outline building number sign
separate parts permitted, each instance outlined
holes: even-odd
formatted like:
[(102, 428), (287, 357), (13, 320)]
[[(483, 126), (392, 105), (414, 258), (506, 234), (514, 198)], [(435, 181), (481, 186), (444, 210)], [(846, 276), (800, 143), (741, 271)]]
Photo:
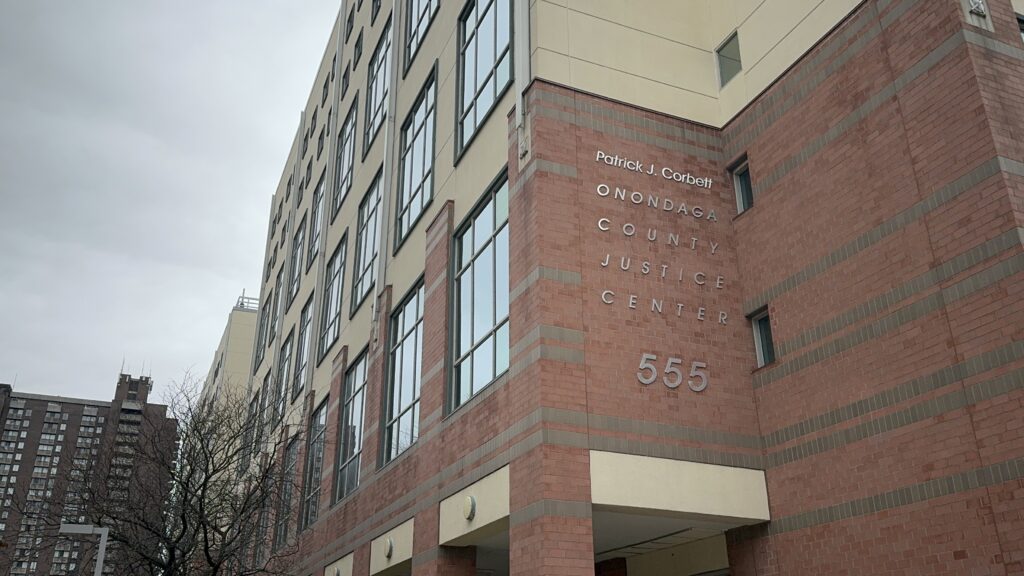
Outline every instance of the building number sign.
[[(641, 357), (638, 370), (636, 374), (638, 381), (645, 386), (655, 383), (658, 379), (659, 373), (657, 364), (658, 358), (655, 354), (643, 353)], [(685, 377), (680, 367), (684, 361), (680, 358), (669, 356), (661, 373), (664, 385), (670, 389), (677, 389), (683, 382)], [(689, 389), (695, 392), (703, 392), (709, 384), (709, 376), (706, 362), (694, 361), (690, 365), (689, 377), (686, 382)]]

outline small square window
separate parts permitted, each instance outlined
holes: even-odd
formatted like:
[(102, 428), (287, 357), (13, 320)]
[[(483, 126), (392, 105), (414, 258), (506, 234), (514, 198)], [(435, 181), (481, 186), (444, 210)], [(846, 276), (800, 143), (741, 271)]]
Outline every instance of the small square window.
[(742, 70), (738, 33), (733, 33), (718, 49), (716, 52), (718, 63), (720, 82), (720, 86), (724, 86)]
[(731, 171), (736, 195), (737, 207), (738, 214), (750, 209), (753, 205), (753, 191), (748, 162), (745, 160)]
[(775, 354), (769, 314), (767, 308), (751, 316), (755, 347), (757, 356), (757, 364), (759, 368), (769, 364), (775, 361)]
[(1024, 39), (1024, 16), (1018, 15), (1016, 16), (1018, 25), (1018, 27), (1023, 41)]

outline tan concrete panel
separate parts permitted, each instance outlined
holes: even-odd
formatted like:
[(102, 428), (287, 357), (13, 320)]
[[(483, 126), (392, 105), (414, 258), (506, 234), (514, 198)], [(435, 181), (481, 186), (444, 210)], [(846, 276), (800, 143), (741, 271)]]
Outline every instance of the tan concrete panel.
[[(396, 568), (405, 561), (411, 560), (412, 556), (414, 531), (414, 520), (410, 519), (402, 524), (371, 541), (370, 566), (370, 574), (376, 574)], [(390, 557), (387, 553), (390, 547)]]
[(705, 0), (645, 0), (642, 4), (625, 0), (567, 0), (568, 8), (573, 11), (586, 14), (676, 42), (689, 45), (707, 51), (713, 48), (706, 24), (711, 4)]
[(706, 573), (728, 568), (729, 564), (725, 535), (721, 534), (716, 536), (633, 557), (627, 558), (627, 573), (631, 576), (688, 576)]
[(467, 545), (472, 543), (472, 534), (481, 531), (486, 531), (486, 528), (509, 516), (509, 467), (506, 466), (443, 500), (440, 504), (439, 535), (439, 545)]
[(590, 63), (579, 60), (572, 60), (570, 64), (571, 68), (571, 84), (583, 90), (650, 109), (712, 125), (719, 121), (719, 105), (716, 97), (683, 90), (647, 79), (632, 76)]
[(352, 576), (353, 570), (353, 564), (354, 554), (350, 553), (337, 561), (327, 566), (324, 571), (324, 576)]
[(729, 518), (755, 523), (770, 519), (764, 471), (598, 451), (590, 451), (592, 499), (594, 505), (644, 509)]

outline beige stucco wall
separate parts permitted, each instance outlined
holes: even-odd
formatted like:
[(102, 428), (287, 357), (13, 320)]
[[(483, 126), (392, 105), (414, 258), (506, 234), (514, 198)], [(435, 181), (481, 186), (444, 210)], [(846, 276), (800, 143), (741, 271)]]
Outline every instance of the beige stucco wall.
[[(532, 10), (531, 60), (535, 76), (628, 103), (718, 127), (723, 126), (857, 6), (862, 0), (645, 0), (642, 6), (626, 0), (533, 0)], [(743, 71), (720, 89), (715, 49), (736, 29), (739, 34)]]
[[(509, 517), (509, 466), (504, 467), (440, 502), (439, 543), (443, 545), (453, 545), (457, 546), (471, 544), (475, 535), (487, 535), (504, 529), (507, 524), (500, 521)], [(473, 498), (475, 514), (472, 519), (467, 519), (465, 513), (468, 498)]]
[(593, 504), (619, 508), (629, 508), (665, 511), (690, 515), (735, 520), (738, 525), (770, 520), (764, 471), (700, 463), (598, 451), (590, 451), (592, 496)]
[[(230, 397), (240, 397), (245, 394), (251, 370), (252, 354), (258, 316), (256, 311), (237, 308), (233, 308), (230, 313), (205, 381), (202, 392), (203, 399)], [(220, 371), (216, 370), (220, 363)]]
[[(392, 574), (405, 567), (405, 563), (411, 560), (412, 556), (414, 529), (414, 520), (410, 519), (405, 522), (371, 541), (370, 568), (370, 574)], [(387, 549), (390, 542), (391, 548), (391, 557), (387, 557)]]

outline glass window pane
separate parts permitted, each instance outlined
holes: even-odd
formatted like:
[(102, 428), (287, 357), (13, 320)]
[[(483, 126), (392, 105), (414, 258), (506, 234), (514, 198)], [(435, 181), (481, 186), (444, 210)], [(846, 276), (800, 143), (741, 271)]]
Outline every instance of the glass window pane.
[(493, 3), (485, 13), (478, 28), (477, 37), (478, 54), (477, 55), (477, 83), (481, 83), (488, 75), (496, 60), (495, 47), (495, 11)]
[(473, 377), (473, 389), (474, 393), (478, 391), (488, 384), (493, 379), (494, 371), (494, 364), (492, 336), (480, 345), (473, 353), (474, 372)]
[(465, 402), (471, 397), (472, 391), (471, 385), (472, 381), (471, 374), (472, 360), (469, 356), (461, 365), (459, 379), (460, 384), (458, 398), (458, 402), (460, 405)]
[(495, 239), (495, 285), (494, 289), (495, 297), (495, 318), (498, 322), (508, 316), (509, 302), (509, 262), (508, 247), (509, 237), (508, 228), (506, 225)]
[(477, 85), (476, 72), (476, 37), (474, 36), (467, 44), (464, 52), (463, 71), (463, 110), (467, 110), (472, 106)]
[(509, 327), (507, 322), (497, 332), (495, 346), (496, 352), (495, 373), (500, 374), (507, 370), (509, 365), (509, 357), (510, 353), (509, 342)]
[(493, 218), (494, 218), (493, 202), (489, 202), (481, 211), (474, 221), (474, 243), (478, 251), (488, 240), (494, 230)]
[(461, 278), (459, 282), (460, 322), (460, 343), (458, 352), (459, 356), (465, 354), (472, 346), (472, 326), (473, 312), (472, 289), (472, 278), (473, 270), (471, 267)]
[(477, 342), (487, 334), (494, 326), (493, 246), (488, 246), (481, 254), (474, 263), (473, 292), (474, 311), (473, 318), (473, 342)]

